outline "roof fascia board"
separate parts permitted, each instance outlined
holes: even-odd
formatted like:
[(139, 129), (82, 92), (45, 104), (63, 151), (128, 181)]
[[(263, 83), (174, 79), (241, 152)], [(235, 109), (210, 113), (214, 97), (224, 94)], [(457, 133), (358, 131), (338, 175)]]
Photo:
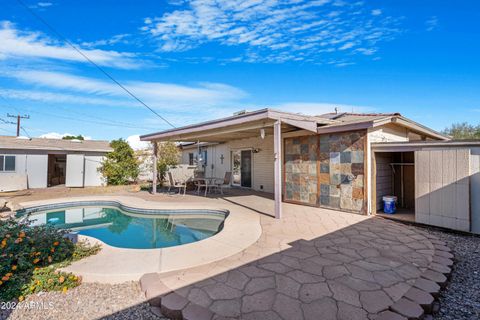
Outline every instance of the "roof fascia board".
[(294, 120), (285, 118), (281, 118), (281, 121), (285, 123), (293, 126), (298, 128), (317, 133), (317, 122), (313, 121), (298, 120)]
[(24, 146), (10, 146), (4, 147), (6, 146), (0, 146), (0, 150), (26, 150), (47, 151), (54, 151), (75, 152), (95, 152), (106, 153), (111, 152), (114, 150), (112, 149), (73, 149), (57, 147), (46, 147)]
[(333, 133), (347, 131), (352, 131), (356, 130), (367, 129), (373, 127), (374, 122), (372, 121), (368, 121), (364, 122), (350, 124), (338, 125), (323, 127), (318, 127), (317, 132), (318, 134)]
[(439, 141), (437, 142), (434, 141), (430, 142), (405, 142), (401, 143), (395, 142), (386, 142), (372, 143), (372, 147), (377, 149), (386, 148), (399, 147), (397, 148), (406, 147), (418, 147), (422, 148), (422, 147), (426, 148), (437, 147), (480, 147), (480, 141), (476, 142), (470, 141), (456, 141), (452, 142), (444, 141)]
[[(273, 123), (260, 123), (253, 125), (239, 128), (219, 130), (215, 130), (214, 132), (202, 133), (189, 132), (188, 134), (182, 135), (177, 135), (168, 137), (166, 138), (170, 140), (183, 141), (201, 140), (204, 138), (226, 134), (248, 130), (259, 129), (273, 125)], [(217, 142), (223, 141), (222, 139)]]
[(392, 121), (393, 123), (397, 123), (413, 130), (431, 137), (447, 141), (452, 139), (431, 129), (404, 117), (393, 117)]

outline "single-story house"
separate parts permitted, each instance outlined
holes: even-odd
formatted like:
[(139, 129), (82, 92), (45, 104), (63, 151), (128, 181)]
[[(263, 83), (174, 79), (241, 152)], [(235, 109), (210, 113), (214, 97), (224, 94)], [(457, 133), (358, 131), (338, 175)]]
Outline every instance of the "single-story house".
[(154, 142), (169, 141), (182, 142), (182, 163), (196, 165), (208, 177), (222, 177), (228, 170), (233, 173), (232, 185), (275, 194), (275, 215), (280, 218), (283, 202), (328, 208), (370, 215), (381, 211), (383, 196), (397, 196), (399, 213), (412, 214), (415, 221), (460, 230), (480, 233), (480, 167), (480, 141), (453, 141), (447, 136), (404, 117), (400, 113), (381, 114), (332, 113), (312, 116), (266, 109), (240, 113), (229, 117), (141, 136), (141, 140)]
[(70, 140), (0, 136), (0, 192), (20, 190), (30, 188), (43, 188), (63, 184), (68, 187), (100, 186), (104, 184), (104, 179), (98, 170), (106, 153), (113, 151), (108, 141), (80, 140)]

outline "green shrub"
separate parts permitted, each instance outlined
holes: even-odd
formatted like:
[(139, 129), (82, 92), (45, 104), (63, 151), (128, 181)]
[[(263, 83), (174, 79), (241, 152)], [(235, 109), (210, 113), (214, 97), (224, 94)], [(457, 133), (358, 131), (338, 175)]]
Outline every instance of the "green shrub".
[(29, 294), (36, 293), (44, 291), (61, 291), (65, 292), (69, 289), (73, 288), (77, 286), (81, 283), (81, 278), (71, 273), (56, 270), (55, 266), (48, 266), (34, 270), (30, 282), (23, 285), (21, 291), (20, 300)]
[(109, 185), (121, 185), (136, 181), (139, 174), (139, 164), (136, 159), (134, 151), (126, 141), (121, 139), (111, 141), (110, 145), (113, 149), (113, 151), (107, 154), (99, 170), (106, 179)]
[(31, 226), (27, 219), (20, 221), (13, 219), (0, 221), (0, 300), (7, 301), (22, 296), (28, 293), (46, 290), (56, 290), (74, 287), (80, 283), (80, 279), (71, 274), (63, 272), (57, 272), (55, 269), (61, 266), (65, 266), (88, 255), (99, 252), (99, 246), (89, 246), (84, 243), (74, 244), (64, 236), (69, 231), (59, 229), (49, 225), (37, 226)]

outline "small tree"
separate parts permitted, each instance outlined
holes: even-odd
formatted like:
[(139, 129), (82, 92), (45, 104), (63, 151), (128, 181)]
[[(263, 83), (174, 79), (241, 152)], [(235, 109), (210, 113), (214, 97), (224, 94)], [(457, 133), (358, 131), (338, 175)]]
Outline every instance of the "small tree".
[(139, 165), (135, 157), (134, 151), (126, 141), (121, 139), (111, 141), (110, 146), (113, 148), (113, 152), (108, 153), (99, 170), (107, 180), (108, 185), (121, 185), (136, 180), (139, 174)]
[(76, 136), (72, 135), (67, 135), (61, 138), (64, 140), (84, 140), (84, 138), (81, 134)]
[(157, 158), (158, 156), (157, 166), (158, 174), (160, 181), (164, 181), (168, 166), (173, 166), (178, 164), (180, 155), (179, 150), (176, 144), (172, 142), (163, 142), (158, 144), (158, 149)]

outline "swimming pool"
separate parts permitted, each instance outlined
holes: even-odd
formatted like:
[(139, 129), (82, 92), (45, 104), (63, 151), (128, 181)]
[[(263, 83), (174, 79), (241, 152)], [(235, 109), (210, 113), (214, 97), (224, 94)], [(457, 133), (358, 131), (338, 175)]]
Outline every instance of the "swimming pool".
[(217, 210), (155, 210), (131, 208), (115, 203), (110, 202), (106, 203), (84, 203), (58, 204), (27, 209), (17, 213), (17, 215), (26, 215), (33, 225), (49, 224), (62, 229), (68, 229), (77, 234), (93, 237), (113, 247), (136, 249), (147, 249), (171, 247), (199, 241), (215, 235), (223, 228), (223, 224), (228, 212)]

